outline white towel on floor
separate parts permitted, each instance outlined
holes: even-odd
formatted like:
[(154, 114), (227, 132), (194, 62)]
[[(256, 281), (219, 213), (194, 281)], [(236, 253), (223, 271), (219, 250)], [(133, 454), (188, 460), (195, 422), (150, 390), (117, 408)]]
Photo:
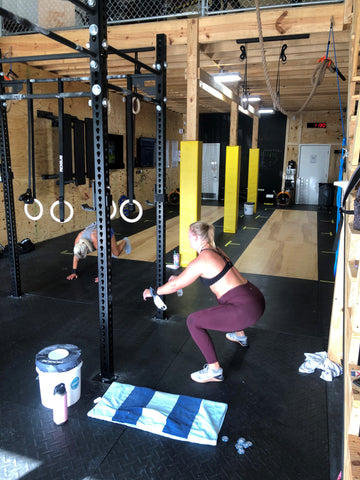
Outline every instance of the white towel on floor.
[(216, 445), (218, 435), (225, 417), (227, 409), (227, 404), (198, 398), (156, 391), (145, 387), (137, 387), (130, 385), (113, 382), (105, 394), (92, 410), (88, 412), (88, 416), (99, 419), (121, 424), (178, 440), (210, 445)]
[(321, 369), (322, 371), (320, 378), (326, 381), (332, 381), (332, 379), (343, 374), (343, 368), (339, 365), (332, 361), (327, 358), (327, 352), (325, 351), (323, 352), (309, 353), (305, 353), (305, 361), (299, 368), (299, 373), (313, 373), (317, 369)]

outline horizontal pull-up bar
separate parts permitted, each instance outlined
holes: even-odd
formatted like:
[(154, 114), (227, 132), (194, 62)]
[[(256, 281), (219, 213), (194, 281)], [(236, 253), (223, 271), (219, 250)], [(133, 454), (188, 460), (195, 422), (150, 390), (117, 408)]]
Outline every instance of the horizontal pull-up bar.
[(10, 63), (25, 62), (38, 61), (55, 60), (59, 59), (82, 58), (87, 58), (88, 56), (87, 54), (77, 53), (67, 53), (69, 54), (63, 53), (65, 54), (58, 54), (42, 55), (34, 56), (12, 57), (5, 57), (0, 60), (0, 64)]
[[(23, 79), (7, 80), (1, 79), (5, 75), (0, 73), (0, 80), (0, 85), (2, 83), (6, 86), (10, 86), (14, 84), (23, 84), (29, 81), (31, 83), (56, 83), (60, 80), (62, 82), (77, 82), (75, 81), (90, 82), (90, 76), (82, 77), (70, 77), (52, 78), (44, 79), (40, 78), (34, 79)], [(151, 74), (121, 74), (119, 75), (107, 75), (107, 80), (118, 80), (125, 79), (129, 77), (138, 78), (145, 78), (145, 80), (155, 80)], [(130, 93), (128, 90), (124, 89), (125, 93)]]
[(117, 55), (134, 64), (141, 68), (143, 68), (154, 74), (158, 74), (159, 72), (153, 68), (138, 60), (126, 54), (125, 54), (123, 50), (119, 50), (109, 45), (108, 49), (108, 53)]
[(141, 47), (137, 48), (121, 49), (121, 53), (122, 52), (126, 54), (131, 53), (137, 53), (144, 52), (155, 51), (155, 47)]
[(54, 98), (58, 99), (63, 98), (72, 98), (91, 97), (91, 92), (66, 92), (62, 93), (55, 93), (33, 94), (13, 94), (9, 93), (0, 95), (0, 100), (14, 100), (35, 99), (50, 99)]
[(95, 53), (49, 30), (39, 26), (22, 17), (18, 16), (7, 10), (3, 8), (0, 8), (0, 16), (2, 16), (33, 31), (40, 33), (55, 41), (56, 41), (70, 48), (78, 51), (92, 57), (96, 57)]
[[(42, 99), (49, 98), (91, 97), (91, 92), (85, 92), (52, 93), (42, 94), (26, 94), (14, 93), (8, 92), (10, 93), (0, 95), (0, 100)], [(81, 81), (85, 82), (90, 81), (90, 77), (69, 77), (49, 79), (31, 79), (5, 80), (0, 78), (0, 85), (10, 88), (14, 85), (20, 85), (28, 82), (33, 83), (58, 83), (58, 81), (65, 82), (70, 82)], [(124, 95), (131, 95), (147, 102), (152, 102), (156, 100), (154, 98), (113, 84), (108, 83), (108, 87), (109, 89), (120, 93)], [(107, 79), (123, 79), (133, 75), (109, 75)], [(151, 75), (145, 75), (145, 77), (151, 77)], [(137, 75), (137, 77), (141, 77), (141, 75)]]
[(108, 88), (112, 90), (116, 91), (125, 95), (131, 95), (136, 98), (138, 98), (144, 101), (149, 102), (154, 102), (155, 100), (154, 98), (135, 92), (125, 88), (120, 87), (116, 85), (110, 84), (108, 84)]
[(70, 82), (81, 81), (85, 82), (90, 80), (90, 77), (64, 77), (60, 78), (38, 79), (23, 79), (7, 80), (1, 77), (4, 77), (4, 75), (0, 73), (0, 84), (7, 87), (11, 87), (13, 85), (24, 84), (28, 82), (33, 83), (31, 84), (40, 83), (58, 83), (59, 81), (64, 82)]
[[(272, 36), (264, 37), (263, 40), (264, 42), (277, 41), (284, 41), (300, 39), (306, 39), (310, 37), (310, 34), (295, 34), (291, 35), (286, 35)], [(258, 36), (253, 38), (237, 39), (236, 42), (238, 44), (257, 43), (259, 42)]]

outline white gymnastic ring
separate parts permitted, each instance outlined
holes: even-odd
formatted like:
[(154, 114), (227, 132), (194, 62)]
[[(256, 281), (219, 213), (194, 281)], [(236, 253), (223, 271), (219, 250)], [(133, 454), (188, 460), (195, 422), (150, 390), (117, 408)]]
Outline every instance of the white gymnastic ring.
[(114, 200), (112, 200), (113, 213), (110, 215), (110, 219), (113, 219), (116, 215), (117, 209), (116, 204)]
[(133, 202), (138, 208), (139, 210), (137, 217), (131, 219), (125, 216), (124, 212), (123, 214), (124, 207), (131, 201), (129, 200), (125, 200), (125, 201), (121, 203), (119, 211), (120, 215), (123, 219), (129, 223), (134, 223), (141, 219), (143, 213), (143, 209), (141, 205), (138, 201), (134, 199)]
[(30, 204), (25, 203), (24, 206), (24, 211), (26, 215), (29, 219), (34, 221), (38, 220), (42, 217), (43, 213), (43, 207), (41, 203), (38, 199), (34, 198), (34, 202), (37, 203), (40, 209), (40, 213), (36, 216), (32, 216), (28, 213), (28, 209)]
[[(135, 116), (136, 115), (140, 112), (141, 105), (140, 101), (138, 97), (133, 97), (132, 100), (132, 112)], [(135, 105), (136, 103), (136, 107), (135, 109)]]
[(64, 204), (67, 205), (70, 211), (70, 213), (68, 217), (62, 222), (61, 222), (59, 217), (58, 219), (54, 214), (54, 209), (56, 205), (60, 203), (59, 200), (57, 200), (51, 205), (50, 210), (50, 214), (54, 221), (55, 220), (57, 222), (62, 223), (66, 223), (71, 220), (74, 214), (74, 210), (72, 206), (68, 201), (64, 201)]

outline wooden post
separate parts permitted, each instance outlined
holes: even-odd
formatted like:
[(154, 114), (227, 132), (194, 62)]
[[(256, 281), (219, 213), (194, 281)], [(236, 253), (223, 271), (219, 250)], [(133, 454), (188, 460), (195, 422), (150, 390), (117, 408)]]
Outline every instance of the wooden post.
[(189, 247), (188, 234), (189, 225), (194, 222), (199, 220), (201, 216), (201, 189), (202, 167), (202, 143), (198, 141), (199, 119), (199, 106), (198, 108), (199, 86), (198, 76), (199, 68), (199, 45), (198, 41), (199, 33), (199, 18), (192, 18), (187, 21), (187, 109), (186, 116), (187, 120), (186, 129), (186, 141), (181, 142), (180, 171), (180, 198), (179, 221), (179, 242), (180, 264), (185, 267), (196, 256), (196, 252)]
[(258, 140), (259, 122), (259, 117), (255, 115), (252, 116), (253, 120), (252, 139), (252, 148), (254, 149), (258, 148)]
[(239, 113), (238, 108), (238, 104), (235, 102), (231, 102), (230, 124), (230, 128), (229, 145), (232, 146), (237, 146), (238, 144), (238, 117)]
[(199, 36), (199, 18), (193, 18), (187, 21), (187, 100), (187, 115), (186, 140), (190, 140), (193, 141), (198, 140), (199, 120), (199, 108), (198, 104), (199, 96), (199, 88), (198, 75), (200, 59), (198, 38)]

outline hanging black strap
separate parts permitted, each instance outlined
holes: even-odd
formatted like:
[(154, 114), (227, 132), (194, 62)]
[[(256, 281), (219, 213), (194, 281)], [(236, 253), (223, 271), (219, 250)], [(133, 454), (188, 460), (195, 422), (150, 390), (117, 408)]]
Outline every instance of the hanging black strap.
[(278, 66), (276, 82), (276, 93), (278, 97), (279, 100), (280, 98), (280, 63), (281, 61), (284, 65), (286, 63), (287, 59), (286, 54), (285, 56), (285, 51), (287, 48), (287, 44), (283, 44), (281, 50), (278, 61)]
[(87, 178), (92, 180), (95, 178), (94, 155), (93, 129), (93, 118), (85, 118), (85, 128), (86, 150), (86, 174)]
[(67, 114), (63, 114), (63, 133), (62, 138), (63, 144), (62, 148), (63, 154), (63, 172), (64, 182), (70, 182), (73, 178), (73, 139), (72, 133), (73, 119), (71, 115)]
[[(32, 183), (32, 190), (33, 198), (36, 198), (35, 175), (35, 156), (34, 133), (34, 120), (33, 103), (33, 99), (28, 99), (28, 146), (29, 150), (28, 154), (29, 160), (28, 159), (29, 167), (29, 183), (28, 185), (31, 190), (31, 181)], [(33, 93), (32, 84), (27, 79), (27, 91), (30, 95)]]
[(241, 53), (239, 58), (242, 60), (246, 59), (247, 57), (246, 51), (246, 47), (247, 46), (243, 45), (239, 47), (241, 48), (240, 49)]
[(335, 238), (333, 250), (336, 251), (343, 223), (344, 214), (354, 214), (354, 210), (345, 210), (346, 202), (348, 197), (352, 191), (356, 186), (360, 180), (360, 164), (353, 173), (350, 179), (347, 187), (344, 193), (339, 211), (340, 211), (340, 218)]
[[(33, 106), (33, 102), (32, 98), (27, 100), (28, 122), (28, 187), (25, 193), (21, 194), (19, 197), (19, 201), (23, 201), (25, 205), (26, 204), (33, 204), (36, 197), (35, 180), (35, 164), (34, 141), (34, 129)], [(28, 79), (27, 81), (27, 94), (33, 94), (32, 84)]]
[(74, 133), (73, 137), (74, 143), (74, 153), (75, 175), (75, 180), (76, 186), (83, 185), (86, 183), (85, 160), (85, 126), (84, 122), (76, 118), (73, 118), (73, 125)]

